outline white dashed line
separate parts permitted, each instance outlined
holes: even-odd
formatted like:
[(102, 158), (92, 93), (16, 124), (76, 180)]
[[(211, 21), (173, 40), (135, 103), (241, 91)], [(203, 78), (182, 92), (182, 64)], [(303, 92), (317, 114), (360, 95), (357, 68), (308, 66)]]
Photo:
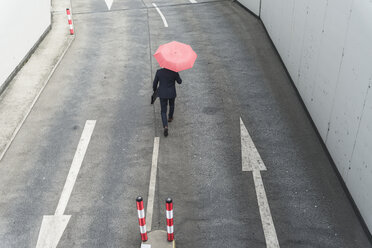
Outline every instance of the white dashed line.
[(156, 185), (157, 165), (158, 163), (159, 143), (159, 137), (155, 137), (154, 140), (154, 146), (153, 151), (152, 162), (150, 180), (148, 198), (146, 215), (147, 229), (148, 232), (151, 231), (152, 221), (153, 210), (155, 193)]

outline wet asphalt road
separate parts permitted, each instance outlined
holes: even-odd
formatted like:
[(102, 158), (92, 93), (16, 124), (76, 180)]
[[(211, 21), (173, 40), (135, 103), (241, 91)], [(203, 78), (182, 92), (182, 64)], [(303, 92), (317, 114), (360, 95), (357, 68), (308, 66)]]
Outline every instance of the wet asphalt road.
[[(160, 144), (155, 203), (152, 230), (165, 229), (164, 199), (170, 195), (175, 201), (175, 234), (178, 247), (258, 247), (266, 247), (253, 180), (251, 172), (242, 172), (240, 142), (240, 117), (244, 121), (268, 170), (261, 172), (279, 241), (281, 247), (372, 247), (353, 208), (285, 71), (260, 22), (236, 2), (226, 1), (199, 1), (195, 5), (186, 0), (155, 0), (170, 25), (167, 29), (149, 0), (115, 0), (109, 12), (104, 0), (72, 0), (76, 38), (0, 165), (0, 247), (35, 247), (43, 215), (52, 215), (55, 210), (86, 120), (98, 120), (95, 129), (65, 213), (72, 216), (58, 247), (139, 247), (140, 240), (135, 203), (136, 196), (141, 195), (147, 200), (154, 137), (160, 137)], [(170, 135), (166, 139), (162, 135), (159, 100), (153, 106), (149, 104), (154, 73), (159, 68), (152, 55), (159, 45), (174, 40), (190, 44), (198, 55), (194, 68), (180, 73), (183, 83), (178, 89), (174, 122), (170, 123)]]

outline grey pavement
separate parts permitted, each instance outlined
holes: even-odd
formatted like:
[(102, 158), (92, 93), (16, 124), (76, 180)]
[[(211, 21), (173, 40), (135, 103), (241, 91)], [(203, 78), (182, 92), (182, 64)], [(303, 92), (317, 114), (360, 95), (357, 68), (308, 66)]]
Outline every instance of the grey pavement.
[[(156, 192), (152, 230), (165, 230), (165, 198), (172, 197), (174, 201), (176, 247), (266, 247), (253, 180), (251, 172), (242, 172), (240, 142), (240, 117), (244, 121), (268, 170), (262, 173), (268, 200), (281, 247), (372, 247), (371, 243), (341, 184), (305, 110), (260, 22), (237, 3), (229, 1), (205, 1), (195, 4), (185, 1), (156, 0), (170, 27), (165, 28), (159, 15), (148, 0), (114, 1), (110, 12), (103, 0), (72, 0), (72, 5), (76, 34), (75, 40), (59, 65), (0, 163), (0, 247), (35, 247), (43, 216), (54, 214), (82, 131), (86, 120), (98, 120), (65, 213), (72, 217), (57, 247), (140, 247), (140, 239), (135, 199), (139, 195), (143, 196), (146, 208), (154, 137), (160, 137), (160, 144)], [(184, 83), (178, 87), (174, 120), (170, 125), (170, 134), (166, 139), (162, 135), (159, 101), (149, 105), (153, 75), (158, 66), (152, 55), (158, 46), (174, 39), (191, 45), (198, 55), (194, 68), (180, 73)]]

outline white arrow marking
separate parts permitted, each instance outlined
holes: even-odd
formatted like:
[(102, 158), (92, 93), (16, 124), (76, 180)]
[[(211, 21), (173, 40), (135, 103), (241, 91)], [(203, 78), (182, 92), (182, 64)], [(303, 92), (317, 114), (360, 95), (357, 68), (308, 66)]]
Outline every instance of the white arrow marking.
[(110, 10), (112, 6), (113, 2), (113, 0), (105, 0), (106, 4), (108, 8), (108, 10)]
[(190, 0), (191, 3), (197, 3), (197, 1), (195, 0)]
[(272, 218), (265, 190), (262, 179), (261, 174), (259, 170), (253, 170), (253, 177), (256, 190), (257, 199), (263, 228), (266, 242), (266, 247), (269, 248), (280, 248), (274, 224)]
[(266, 167), (263, 162), (260, 155), (257, 150), (249, 133), (241, 118), (240, 117), (241, 137), (242, 163), (242, 171), (252, 171), (256, 192), (259, 209), (267, 248), (280, 248), (274, 224), (272, 218), (269, 205), (260, 171), (267, 171)]
[(154, 144), (152, 160), (151, 172), (149, 188), (148, 198), (146, 215), (147, 217), (146, 222), (147, 220), (147, 232), (151, 231), (152, 221), (153, 209), (155, 193), (156, 184), (157, 166), (158, 162), (159, 144), (159, 137), (155, 137), (154, 140)]
[(241, 118), (240, 117), (241, 137), (241, 142), (242, 164), (242, 171), (247, 171), (260, 170), (258, 171), (266, 170), (266, 168), (254, 144), (248, 131)]
[(70, 197), (85, 155), (89, 143), (95, 126), (96, 120), (87, 120), (77, 148), (74, 158), (71, 165), (70, 170), (65, 183), (57, 208), (54, 216), (44, 216), (39, 234), (37, 243), (36, 248), (55, 248), (58, 244), (69, 221), (71, 216), (69, 215), (64, 215), (65, 210)]
[(152, 3), (153, 7), (154, 6), (161, 17), (163, 21), (165, 27), (168, 27), (168, 23), (167, 23), (166, 19), (160, 10), (155, 3)]

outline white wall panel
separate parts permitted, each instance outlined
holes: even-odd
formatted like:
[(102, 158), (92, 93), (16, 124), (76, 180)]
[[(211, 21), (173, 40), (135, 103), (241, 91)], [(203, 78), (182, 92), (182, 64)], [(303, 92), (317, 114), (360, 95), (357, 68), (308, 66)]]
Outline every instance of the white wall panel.
[(50, 5), (50, 0), (13, 0), (11, 1), (4, 1), (2, 4), (3, 10), (0, 16), (0, 21), (2, 24), (2, 33), (0, 41), (0, 87), (8, 77), (32, 48), (50, 24), (51, 22)]
[(260, 1), (262, 0), (239, 0), (240, 3), (250, 10), (255, 14), (258, 16), (259, 16), (260, 8)]
[(372, 179), (371, 181), (372, 173), (372, 158), (371, 154), (372, 148), (372, 97), (371, 86), (369, 87), (366, 102), (362, 116), (354, 151), (351, 161), (350, 170), (348, 177), (348, 181), (350, 186), (350, 190), (355, 200), (358, 204), (360, 210), (365, 219), (365, 221), (368, 225), (370, 230), (372, 230), (372, 215), (370, 214), (372, 207), (372, 200), (371, 202), (372, 194)]
[(289, 54), (292, 40), (291, 39), (292, 30), (293, 26), (294, 11), (295, 3), (296, 0), (289, 0), (281, 3), (279, 1), (279, 10), (278, 14), (279, 16), (276, 29), (277, 29), (278, 34), (276, 34), (281, 36), (278, 46), (277, 44), (277, 48), (284, 62), (287, 63), (289, 62)]
[(271, 0), (265, 0), (263, 1), (261, 0), (261, 9), (260, 18), (263, 22), (266, 21), (267, 25), (265, 23), (265, 27), (268, 32), (269, 32), (269, 28), (271, 30), (272, 25), (272, 21), (270, 21), (271, 11), (272, 13), (273, 8), (273, 4), (275, 4), (275, 1)]
[[(371, 168), (372, 164), (370, 162), (367, 166), (363, 166), (363, 162), (371, 161), (371, 153), (365, 154), (364, 151), (365, 147), (371, 147), (372, 141), (368, 125), (364, 122), (370, 120), (371, 114), (369, 108), (365, 108), (365, 103), (371, 104), (368, 100), (372, 77), (372, 22), (370, 18), (372, 11), (372, 3), (368, 0), (361, 0), (359, 1), (354, 1), (344, 51), (344, 56), (341, 67), (335, 101), (327, 143), (331, 153), (341, 171), (344, 170), (343, 176), (348, 187), (358, 205), (362, 215), (367, 219), (372, 219), (371, 214), (372, 196), (370, 188), (365, 188), (372, 179)], [(362, 159), (354, 154), (368, 156)], [(372, 229), (372, 222), (368, 222), (368, 226)], [(368, 178), (364, 177), (369, 174)]]
[(275, 15), (274, 11), (276, 7), (277, 2), (274, 0), (264, 0), (266, 1), (261, 1), (261, 13), (260, 17), (264, 23), (267, 23), (267, 25), (265, 24), (266, 29), (270, 36), (271, 38), (272, 36), (275, 40), (277, 38), (275, 34), (273, 33), (274, 31), (273, 25), (275, 24)]
[(372, 0), (261, 0), (261, 18), (286, 67), (296, 86), (336, 165), (370, 230), (372, 230), (372, 159), (372, 46)]
[(312, 94), (313, 102), (312, 107), (315, 112), (312, 116), (313, 119), (323, 140), (325, 140), (328, 132), (328, 124), (330, 120), (331, 112), (335, 95), (341, 63), (350, 14), (351, 7), (353, 0), (328, 0), (328, 4), (321, 37), (321, 43), (319, 47), (319, 63), (316, 72), (314, 86)]
[(307, 0), (299, 0), (295, 1), (294, 8), (294, 12), (292, 22), (290, 25), (292, 25), (291, 42), (290, 41), (291, 46), (289, 48), (289, 57), (288, 64), (286, 65), (289, 72), (296, 85), (298, 84), (299, 71), (303, 50), (303, 46), (305, 30), (307, 19), (308, 13)]
[(297, 87), (301, 93), (302, 98), (308, 109), (311, 115), (315, 111), (312, 107), (312, 93), (315, 81), (316, 72), (318, 68), (319, 62), (319, 52), (321, 40), (321, 36), (323, 27), (324, 18), (326, 11), (326, 6), (327, 2), (323, 0), (311, 0), (313, 1), (308, 1), (307, 18), (304, 35), (302, 49), (301, 62), (299, 70), (299, 77)]
[(372, 4), (367, 0), (361, 1), (354, 1), (353, 10), (350, 19), (349, 26), (344, 51), (344, 56), (341, 67), (339, 77), (333, 112), (330, 123), (330, 129), (327, 141), (331, 154), (334, 154), (335, 160), (341, 171), (349, 169), (351, 155), (354, 147), (357, 131), (360, 124), (360, 120), (370, 78), (372, 78), (372, 72), (371, 68), (372, 60), (372, 22), (366, 17), (369, 10), (369, 16), (372, 12)]

